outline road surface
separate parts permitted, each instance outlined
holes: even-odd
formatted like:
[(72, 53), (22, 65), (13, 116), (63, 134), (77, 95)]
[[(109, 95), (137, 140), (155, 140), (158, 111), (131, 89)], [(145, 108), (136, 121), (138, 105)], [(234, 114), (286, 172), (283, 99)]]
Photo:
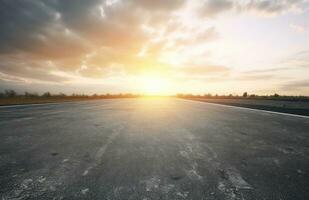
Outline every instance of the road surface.
[(309, 199), (309, 119), (300, 117), (258, 111), (169, 98), (161, 99), (142, 98), (134, 99), (104, 100), (55, 104), (0, 107), (0, 199), (108, 199), (139, 199), (143, 200), (160, 199), (204, 199), (210, 200), (219, 199), (226, 200), (243, 199), (302, 200)]

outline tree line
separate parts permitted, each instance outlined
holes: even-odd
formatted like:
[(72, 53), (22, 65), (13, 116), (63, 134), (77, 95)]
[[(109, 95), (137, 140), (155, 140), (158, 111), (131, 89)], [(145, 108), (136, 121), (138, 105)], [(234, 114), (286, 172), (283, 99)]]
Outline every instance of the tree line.
[(307, 96), (294, 96), (284, 95), (280, 95), (277, 93), (269, 95), (264, 95), (250, 94), (247, 92), (245, 92), (241, 95), (235, 95), (231, 94), (227, 95), (220, 95), (216, 94), (214, 95), (210, 93), (205, 94), (201, 95), (189, 94), (183, 94), (181, 93), (176, 95), (177, 97), (182, 98), (198, 98), (225, 99), (256, 99), (273, 100), (277, 100), (296, 101), (309, 101), (309, 97)]
[[(8, 98), (6, 99), (13, 98), (22, 98), (29, 99), (46, 98), (44, 99), (53, 98), (60, 98), (77, 99), (92, 98), (92, 99), (96, 98), (100, 99), (101, 98), (130, 98), (141, 97), (145, 95), (138, 94), (126, 93), (112, 94), (108, 93), (104, 94), (95, 94), (97, 93), (91, 95), (74, 93), (69, 95), (62, 93), (55, 94), (48, 92), (42, 93), (42, 94), (27, 92), (20, 94), (13, 90), (9, 89), (8, 90), (0, 91), (0, 99)], [(241, 95), (230, 94), (228, 95), (222, 95), (207, 93), (202, 95), (198, 94), (194, 94), (180, 93), (174, 96), (180, 98), (201, 98), (222, 99), (254, 99), (275, 100), (298, 101), (309, 101), (309, 96), (296, 96), (280, 95), (276, 93), (271, 95), (264, 95), (250, 94), (247, 92), (245, 92)]]
[(23, 94), (17, 93), (16, 91), (9, 89), (10, 90), (5, 90), (2, 92), (0, 92), (0, 98), (130, 98), (139, 97), (142, 95), (136, 94), (127, 93), (111, 94), (107, 93), (105, 94), (95, 94), (97, 93), (90, 95), (84, 94), (80, 94), (74, 93), (69, 95), (63, 93), (53, 94), (49, 92), (46, 92), (41, 94), (28, 92), (24, 92)]

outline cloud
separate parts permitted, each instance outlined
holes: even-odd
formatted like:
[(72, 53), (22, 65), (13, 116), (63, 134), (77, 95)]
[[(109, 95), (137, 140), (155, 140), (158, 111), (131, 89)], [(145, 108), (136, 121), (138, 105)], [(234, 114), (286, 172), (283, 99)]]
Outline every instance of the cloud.
[(297, 72), (300, 70), (302, 70), (302, 67), (294, 66), (290, 66), (286, 65), (286, 66), (279, 67), (275, 67), (263, 69), (251, 70), (238, 73), (236, 78), (237, 80), (246, 81), (253, 81), (260, 80), (258, 81), (273, 80), (273, 81), (277, 80), (279, 81), (284, 79), (287, 80), (295, 77), (295, 72)]
[(52, 71), (56, 68), (49, 63), (45, 61), (30, 61), (26, 59), (22, 59), (22, 56), (18, 57), (14, 56), (11, 56), (11, 57), (3, 59), (1, 56), (0, 58), (2, 61), (0, 64), (0, 72), (2, 75), (2, 77), (6, 77), (5, 80), (9, 81), (13, 81), (15, 80), (19, 82), (21, 81), (30, 82), (38, 82), (39, 80), (45, 82), (55, 82), (59, 83), (64, 82), (69, 80), (70, 79), (64, 77), (55, 75), (50, 73)]
[(148, 10), (161, 10), (166, 11), (174, 10), (178, 8), (184, 4), (185, 2), (185, 0), (168, 0), (170, 1), (162, 0), (131, 0), (131, 2), (135, 5), (139, 6)]
[(306, 30), (304, 26), (297, 24), (291, 23), (289, 26), (292, 30), (296, 32), (301, 33), (305, 32), (305, 30)]
[(283, 85), (282, 88), (283, 90), (294, 91), (298, 91), (302, 89), (309, 89), (309, 79), (304, 79), (306, 80), (293, 81)]
[(279, 14), (288, 11), (292, 9), (300, 9), (299, 6), (302, 2), (305, 2), (302, 0), (257, 0), (252, 0), (244, 6), (244, 9), (247, 10), (251, 11), (255, 11), (262, 14), (271, 14), (269, 15)]
[(227, 75), (230, 71), (230, 69), (224, 66), (216, 65), (208, 65), (204, 66), (190, 66), (179, 68), (177, 71), (188, 77), (198, 77), (213, 76), (218, 75), (223, 76)]
[(202, 4), (201, 9), (200, 11), (202, 15), (207, 16), (214, 16), (222, 12), (232, 9), (234, 6), (234, 5), (233, 1), (227, 0), (207, 0), (209, 1), (205, 1), (203, 5)]
[[(155, 1), (145, 0), (114, 1), (92, 0), (88, 1), (80, 0), (52, 1), (19, 0), (15, 1), (5, 0), (0, 3), (0, 40), (1, 44), (0, 49), (1, 61), (0, 72), (7, 73), (16, 76), (31, 78), (35, 78), (43, 80), (58, 81), (57, 77), (52, 76), (43, 64), (49, 60), (54, 63), (58, 70), (62, 70), (70, 73), (77, 73), (82, 76), (89, 76), (104, 77), (109, 70), (111, 64), (120, 62), (128, 64), (130, 69), (134, 62), (140, 62), (134, 57), (149, 39), (149, 35), (141, 29), (141, 24), (160, 23), (167, 18), (174, 10), (179, 8), (184, 4), (185, 0), (172, 0), (167, 2), (162, 0)], [(94, 52), (101, 53), (101, 55), (93, 56), (92, 61), (86, 57)], [(81, 70), (83, 64), (90, 64)], [(37, 63), (41, 63), (40, 67), (35, 67)], [(112, 56), (108, 59), (105, 54)], [(12, 60), (14, 54), (14, 63)]]
[[(91, 48), (95, 48), (99, 45), (116, 45), (131, 41), (133, 45), (132, 36), (141, 37), (143, 35), (139, 32), (138, 27), (142, 21), (139, 14), (146, 15), (144, 11), (139, 11), (135, 5), (136, 1), (126, 2), (119, 2), (113, 6), (106, 6), (103, 1), (96, 0), (88, 1), (74, 1), (70, 0), (64, 1), (36, 1), (32, 0), (24, 1), (20, 0), (14, 1), (8, 1), (6, 0), (0, 3), (0, 21), (1, 25), (0, 40), (1, 42), (0, 53), (13, 53), (18, 51), (22, 51), (51, 58), (59, 56), (65, 57), (78, 55), (90, 51)], [(159, 1), (155, 4), (157, 9), (163, 8), (163, 2)], [(100, 8), (105, 8), (105, 17), (101, 17)], [(168, 8), (180, 1), (176, 0), (174, 4), (170, 3), (166, 6)], [(142, 7), (147, 7), (150, 2), (146, 1)], [(62, 48), (61, 54), (57, 52)], [(128, 30), (129, 26), (131, 29), (130, 33)]]
[(200, 14), (207, 17), (213, 17), (222, 13), (233, 10), (233, 11), (245, 13), (243, 12), (250, 12), (255, 13), (259, 15), (276, 15), (284, 13), (291, 10), (298, 11), (302, 11), (302, 6), (305, 0), (247, 0), (249, 1), (241, 0), (237, 1), (227, 0), (205, 0), (201, 7), (198, 9)]
[(276, 77), (272, 74), (242, 74), (238, 76), (235, 80), (242, 81), (257, 81), (274, 80)]
[(279, 67), (275, 68), (271, 68), (256, 70), (252, 70), (244, 72), (247, 74), (254, 75), (259, 75), (267, 73), (275, 73), (284, 71), (288, 70), (292, 70), (291, 69), (290, 67)]
[[(96, 0), (67, 0), (63, 1), (57, 0), (2, 0), (0, 4), (0, 74), (0, 79), (6, 82), (25, 82), (53, 84), (60, 83), (70, 83), (82, 79), (101, 81), (116, 77), (137, 76), (148, 71), (166, 74), (181, 74), (188, 77), (206, 77), (210, 80), (218, 80), (222, 77), (228, 76), (232, 70), (222, 65), (209, 64), (211, 59), (207, 53), (211, 47), (221, 36), (216, 25), (211, 18), (229, 11), (254, 12), (260, 13), (277, 14), (299, 8), (303, 1), (279, 0), (275, 1), (265, 0), (249, 0), (245, 1), (227, 0), (214, 0), (196, 1), (198, 5), (191, 10), (192, 1), (186, 0)], [(195, 14), (200, 13), (203, 18)], [(303, 66), (306, 60), (302, 59)]]
[(26, 79), (21, 78), (10, 75), (0, 72), (0, 81), (4, 83), (8, 82), (23, 83), (27, 82)]
[(183, 37), (179, 37), (171, 38), (177, 47), (178, 46), (186, 46), (191, 45), (202, 44), (206, 43), (210, 41), (217, 40), (215, 39), (219, 38), (219, 34), (216, 30), (215, 27), (210, 27), (203, 30), (202, 28), (198, 28), (184, 31), (190, 34), (186, 35), (181, 36)]

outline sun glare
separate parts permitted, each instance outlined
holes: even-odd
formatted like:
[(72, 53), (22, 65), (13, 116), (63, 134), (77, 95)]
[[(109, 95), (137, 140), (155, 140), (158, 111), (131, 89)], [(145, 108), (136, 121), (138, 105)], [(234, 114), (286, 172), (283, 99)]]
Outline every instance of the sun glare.
[(167, 95), (168, 93), (169, 87), (169, 83), (165, 78), (159, 77), (149, 76), (145, 76), (141, 78), (139, 82), (141, 88), (141, 92), (146, 95)]

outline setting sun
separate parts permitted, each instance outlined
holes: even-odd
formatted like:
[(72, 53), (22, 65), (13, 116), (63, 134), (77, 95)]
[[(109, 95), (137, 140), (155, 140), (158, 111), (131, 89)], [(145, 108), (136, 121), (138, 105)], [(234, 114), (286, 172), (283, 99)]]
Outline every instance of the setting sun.
[(148, 95), (167, 95), (170, 85), (168, 81), (164, 78), (156, 76), (148, 76), (150, 75), (141, 77), (138, 84), (139, 84), (141, 89), (140, 89), (143, 94)]

